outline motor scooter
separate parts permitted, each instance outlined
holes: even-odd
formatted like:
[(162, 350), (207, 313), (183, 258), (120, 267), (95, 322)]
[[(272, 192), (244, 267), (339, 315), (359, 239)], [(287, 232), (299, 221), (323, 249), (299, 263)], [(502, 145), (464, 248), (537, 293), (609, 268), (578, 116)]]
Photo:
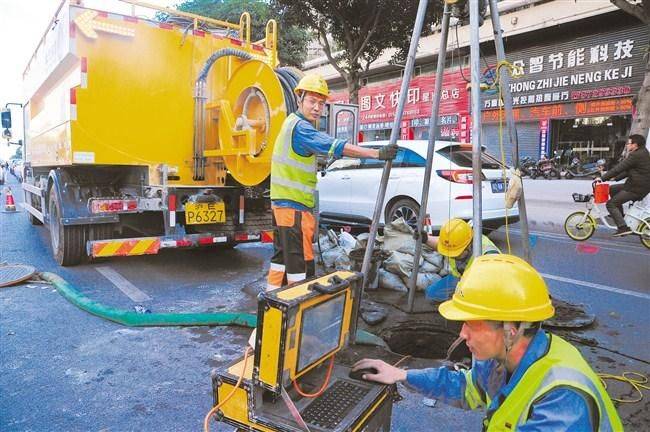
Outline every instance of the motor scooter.
[(536, 162), (532, 158), (528, 156), (525, 156), (521, 159), (520, 164), (520, 169), (522, 177), (529, 176), (531, 176), (532, 172), (537, 170), (536, 169)]
[(559, 179), (560, 177), (560, 172), (557, 166), (559, 159), (558, 155), (551, 159), (545, 158), (541, 158), (537, 163), (534, 171), (532, 171), (530, 176), (533, 180), (542, 174), (546, 179), (550, 179), (554, 178)]
[(600, 159), (595, 162), (584, 164), (583, 165), (578, 157), (574, 157), (571, 163), (567, 169), (564, 175), (565, 178), (568, 179), (593, 176), (594, 177), (600, 175), (600, 167), (604, 167), (605, 163), (605, 159)]

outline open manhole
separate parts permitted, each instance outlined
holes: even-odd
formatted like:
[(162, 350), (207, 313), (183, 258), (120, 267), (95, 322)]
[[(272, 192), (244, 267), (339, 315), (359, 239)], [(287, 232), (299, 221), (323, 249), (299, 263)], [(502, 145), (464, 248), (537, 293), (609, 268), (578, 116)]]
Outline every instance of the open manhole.
[[(444, 328), (431, 323), (419, 323), (403, 323), (398, 326), (388, 328), (381, 332), (381, 336), (386, 342), (393, 352), (418, 358), (435, 359), (445, 359), (447, 356), (447, 352), (454, 341), (458, 338), (458, 334)], [(461, 343), (455, 349), (450, 357), (451, 362), (461, 361), (465, 358), (471, 358), (471, 353), (465, 344)]]

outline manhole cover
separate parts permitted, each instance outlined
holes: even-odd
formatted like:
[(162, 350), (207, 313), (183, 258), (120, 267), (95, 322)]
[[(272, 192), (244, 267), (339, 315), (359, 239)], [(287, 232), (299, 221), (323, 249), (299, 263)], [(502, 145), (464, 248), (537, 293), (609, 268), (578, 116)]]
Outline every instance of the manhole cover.
[(26, 265), (8, 265), (4, 266), (0, 266), (0, 287), (9, 286), (23, 281), (28, 279), (36, 273), (36, 269), (32, 266)]
[[(421, 323), (413, 324), (405, 323), (398, 326), (386, 329), (380, 334), (393, 352), (418, 358), (437, 359), (445, 359), (449, 348), (459, 336), (444, 328), (428, 323)], [(460, 361), (464, 358), (471, 358), (471, 354), (465, 344), (461, 343), (454, 351), (451, 356), (450, 360), (455, 361)]]

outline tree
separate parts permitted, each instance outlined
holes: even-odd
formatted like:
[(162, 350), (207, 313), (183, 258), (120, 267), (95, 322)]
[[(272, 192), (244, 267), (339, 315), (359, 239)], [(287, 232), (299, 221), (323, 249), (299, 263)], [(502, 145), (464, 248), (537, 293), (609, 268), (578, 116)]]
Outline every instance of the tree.
[[(646, 47), (645, 61), (646, 59), (645, 76), (642, 85), (636, 97), (636, 104), (635, 102), (636, 113), (632, 121), (630, 134), (639, 134), (646, 136), (650, 127), (650, 49)], [(609, 0), (616, 6), (627, 13), (637, 18), (647, 26), (650, 26), (650, 0)]]
[[(350, 103), (358, 103), (358, 92), (361, 87), (361, 78), (369, 69), (371, 64), (388, 48), (397, 48), (397, 53), (393, 58), (394, 62), (405, 59), (412, 34), (419, 0), (272, 0), (273, 4), (281, 8), (291, 16), (301, 18), (303, 24), (312, 30), (317, 36), (329, 61), (345, 81), (350, 95)], [(432, 23), (436, 22), (442, 11), (442, 2), (429, 0), (424, 29), (430, 29)], [(336, 47), (342, 49), (337, 52)]]
[(275, 19), (278, 23), (278, 56), (281, 64), (300, 67), (306, 58), (307, 47), (310, 37), (309, 32), (297, 25), (297, 21), (283, 12), (271, 6), (268, 2), (260, 0), (187, 0), (176, 6), (178, 10), (234, 23), (239, 23), (240, 17), (243, 12), (248, 12), (251, 16), (251, 39), (256, 40), (264, 39), (266, 24), (270, 19)]

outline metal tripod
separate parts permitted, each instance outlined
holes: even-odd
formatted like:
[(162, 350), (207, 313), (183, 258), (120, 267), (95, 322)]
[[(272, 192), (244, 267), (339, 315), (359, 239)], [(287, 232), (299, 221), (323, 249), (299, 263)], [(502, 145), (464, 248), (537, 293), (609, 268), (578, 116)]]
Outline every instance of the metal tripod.
[[(426, 166), (418, 219), (414, 263), (418, 263), (421, 256), (423, 223), (426, 217), (435, 143), (438, 132), (438, 118), (446, 56), (451, 9), (450, 5), (457, 2), (447, 0), (444, 6), (433, 103), (429, 126), (429, 136)], [(481, 179), (481, 116), (480, 93), (479, 0), (469, 0), (471, 40), (470, 47), (471, 71), (472, 152), (473, 179)], [(396, 145), (410, 81), (415, 65), (415, 57), (426, 11), (427, 0), (420, 0), (408, 54), (395, 118), (388, 145)], [(385, 164), (383, 171), (362, 267), (364, 281), (355, 304), (358, 312), (362, 296), (369, 282), (367, 276), (384, 200), (388, 180), (392, 166), (392, 160)], [(512, 99), (509, 87), (509, 74), (499, 73), (509, 141), (512, 149), (512, 160), (515, 167), (519, 168), (519, 147), (512, 107)], [(473, 236), (473, 256), (479, 256), (482, 250), (481, 181), (473, 181), (473, 231), (478, 234)], [(489, 0), (491, 18), (498, 64), (505, 60), (505, 53), (497, 5), (497, 0)], [(522, 245), (524, 259), (531, 262), (526, 209), (523, 190), (518, 202), (520, 214)], [(414, 264), (409, 282), (408, 311), (412, 312), (414, 303), (418, 270), (418, 265)], [(356, 336), (356, 321), (350, 335)]]

